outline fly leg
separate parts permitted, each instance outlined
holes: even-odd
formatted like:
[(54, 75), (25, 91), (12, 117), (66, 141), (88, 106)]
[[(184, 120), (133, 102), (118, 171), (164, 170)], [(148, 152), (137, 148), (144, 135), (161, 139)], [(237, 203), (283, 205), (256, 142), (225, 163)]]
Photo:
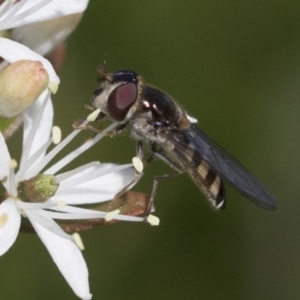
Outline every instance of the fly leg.
[(170, 174), (158, 175), (154, 177), (151, 194), (148, 206), (145, 217), (145, 221), (147, 221), (148, 216), (153, 212), (155, 211), (154, 202), (156, 196), (158, 185), (158, 183), (162, 180), (172, 178), (181, 175), (181, 173), (173, 173), (175, 174)]
[[(141, 172), (138, 171), (135, 165), (134, 164), (135, 170), (135, 178), (120, 191), (116, 194), (114, 198), (115, 198), (119, 197), (128, 190), (139, 180), (141, 176)], [(140, 140), (137, 144), (136, 151), (136, 156), (142, 163), (143, 153), (143, 146), (141, 141)]]
[[(142, 174), (142, 170), (139, 171), (137, 166), (133, 162), (135, 169), (135, 175), (134, 179), (121, 190), (115, 195), (114, 200), (113, 198), (111, 202), (111, 203), (117, 198), (118, 198), (128, 191), (132, 186), (136, 184), (136, 182), (140, 179)], [(152, 160), (153, 154), (144, 162), (142, 161), (143, 157), (143, 145), (141, 141), (138, 141), (136, 149), (136, 156), (139, 163), (142, 162), (143, 166), (145, 166)], [(110, 204), (107, 210), (108, 211), (110, 211), (111, 206)], [(148, 205), (147, 207), (147, 212), (148, 210)]]
[[(101, 135), (112, 137), (118, 133), (122, 130), (127, 126), (127, 123), (120, 124), (115, 127), (114, 129), (107, 131), (101, 129), (102, 123), (97, 127), (87, 124), (85, 125), (81, 125), (86, 121), (88, 121), (85, 119), (81, 119), (74, 121), (72, 126), (73, 126), (74, 129), (85, 130), (89, 130), (93, 132), (95, 134), (91, 137), (93, 138), (98, 134), (103, 134)], [(107, 117), (104, 113), (100, 112), (99, 113), (95, 119), (95, 121), (103, 121)]]
[(177, 171), (179, 173), (170, 174), (158, 175), (154, 177), (151, 194), (149, 204), (146, 213), (145, 217), (145, 221), (147, 221), (148, 216), (155, 210), (154, 203), (155, 198), (157, 193), (158, 183), (162, 180), (172, 178), (180, 175), (185, 172), (184, 171), (182, 167), (177, 163), (166, 156), (161, 148), (157, 148), (157, 146), (154, 142), (151, 146), (152, 146), (153, 155), (150, 157), (151, 159), (155, 156), (166, 163)]

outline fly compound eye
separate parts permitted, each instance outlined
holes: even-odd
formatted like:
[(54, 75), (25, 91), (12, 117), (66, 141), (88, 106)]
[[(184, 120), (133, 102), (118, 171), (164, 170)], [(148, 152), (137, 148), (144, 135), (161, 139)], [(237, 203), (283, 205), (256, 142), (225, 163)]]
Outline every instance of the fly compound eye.
[(123, 121), (126, 117), (130, 109), (136, 101), (137, 99), (138, 91), (137, 87), (135, 83), (126, 83), (126, 84), (119, 86), (113, 90), (109, 96), (107, 103), (107, 109), (109, 116), (113, 119), (117, 121)]

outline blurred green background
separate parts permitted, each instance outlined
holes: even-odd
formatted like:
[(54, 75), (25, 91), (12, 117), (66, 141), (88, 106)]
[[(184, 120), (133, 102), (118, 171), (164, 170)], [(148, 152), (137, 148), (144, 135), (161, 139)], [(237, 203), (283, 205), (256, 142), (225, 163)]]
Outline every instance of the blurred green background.
[[(161, 220), (160, 227), (152, 227), (146, 224), (121, 223), (81, 233), (86, 249), (84, 253), (90, 272), (90, 284), (94, 299), (247, 299), (300, 299), (300, 195), (300, 136), (300, 1), (214, 1), (210, 0), (166, 1), (93, 1), (90, 4), (78, 28), (68, 40), (68, 56), (60, 73), (61, 87), (54, 100), (56, 114), (55, 124), (60, 125), (66, 136), (71, 130), (71, 122), (89, 113), (84, 109), (97, 85), (95, 67), (105, 61), (110, 72), (126, 68), (135, 70), (149, 82), (168, 92), (194, 116), (199, 119), (201, 128), (253, 172), (276, 196), (281, 206), (276, 212), (266, 211), (253, 204), (231, 189), (227, 189), (228, 206), (224, 212), (214, 212), (190, 178), (184, 175), (160, 183), (156, 200), (156, 214)], [(21, 234), (10, 251), (1, 258), (1, 299), (77, 299), (53, 263), (38, 236)], [(71, 167), (93, 160), (128, 163), (135, 153), (135, 143), (126, 132), (112, 139), (107, 138), (76, 161)], [(156, 161), (146, 170), (146, 174), (134, 190), (150, 193), (154, 175), (174, 172), (162, 162)], [(79, 138), (79, 143), (88, 137), (87, 133)]]

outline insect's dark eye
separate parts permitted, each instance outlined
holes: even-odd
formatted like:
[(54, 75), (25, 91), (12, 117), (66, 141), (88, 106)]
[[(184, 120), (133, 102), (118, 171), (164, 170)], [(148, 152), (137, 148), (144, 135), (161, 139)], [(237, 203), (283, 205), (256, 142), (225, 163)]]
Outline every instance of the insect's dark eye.
[(128, 112), (137, 99), (138, 92), (137, 87), (135, 83), (129, 83), (122, 85), (113, 90), (109, 96), (107, 103), (107, 109), (110, 116), (112, 118), (117, 121), (123, 121), (125, 118)]

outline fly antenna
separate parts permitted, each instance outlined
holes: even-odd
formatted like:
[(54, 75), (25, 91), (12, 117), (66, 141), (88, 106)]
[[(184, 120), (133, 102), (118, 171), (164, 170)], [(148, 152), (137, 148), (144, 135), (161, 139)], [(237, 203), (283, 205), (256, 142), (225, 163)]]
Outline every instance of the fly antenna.
[(97, 80), (101, 82), (106, 81), (104, 80), (112, 81), (112, 77), (110, 73), (108, 72), (105, 64), (107, 63), (104, 60), (103, 64), (97, 66), (96, 71), (97, 69), (97, 72), (105, 76), (98, 77)]

